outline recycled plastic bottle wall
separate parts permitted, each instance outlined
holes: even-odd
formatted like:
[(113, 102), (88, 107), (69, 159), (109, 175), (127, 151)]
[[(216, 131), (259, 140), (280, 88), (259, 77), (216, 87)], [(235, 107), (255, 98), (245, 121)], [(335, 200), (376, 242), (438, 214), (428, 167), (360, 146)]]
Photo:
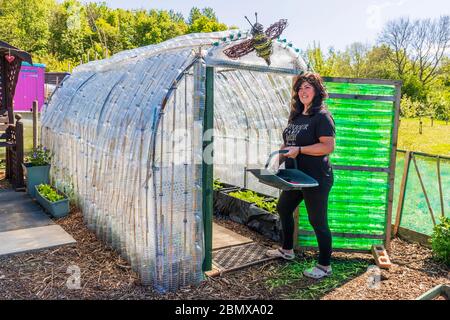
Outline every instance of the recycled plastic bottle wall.
[[(195, 246), (203, 236), (202, 222), (199, 216), (198, 194), (191, 181), (201, 179), (191, 163), (171, 167), (164, 164), (170, 155), (170, 148), (161, 156), (155, 140), (168, 133), (160, 126), (173, 126), (173, 107), (178, 104), (177, 116), (185, 119), (184, 126), (191, 128), (199, 124), (192, 120), (192, 92), (187, 100), (184, 95), (171, 96), (166, 105), (165, 116), (160, 115), (162, 103), (171, 88), (173, 80), (192, 62), (192, 47), (160, 54), (128, 59), (129, 63), (116, 61), (114, 66), (107, 65), (102, 61), (89, 67), (82, 66), (72, 74), (54, 94), (42, 117), (42, 141), (54, 154), (51, 171), (52, 181), (58, 189), (69, 193), (82, 210), (86, 224), (100, 238), (119, 252), (139, 274), (143, 284), (153, 285), (158, 291), (175, 290), (182, 286), (199, 283), (202, 279), (202, 247)], [(190, 146), (182, 151), (190, 158), (195, 147)], [(171, 184), (174, 174), (183, 179), (177, 184)], [(193, 77), (189, 77), (187, 91), (191, 90)], [(176, 216), (166, 210), (172, 206)], [(184, 91), (184, 81), (177, 89)], [(128, 56), (136, 57), (135, 52), (131, 51)], [(186, 179), (190, 181), (186, 191)]]
[(279, 190), (260, 183), (252, 174), (244, 172), (246, 167), (263, 167), (272, 151), (278, 150), (282, 142), (282, 131), (286, 125), (289, 112), (290, 93), (292, 81), (292, 76), (266, 73), (243, 70), (225, 70), (221, 72), (220, 68), (215, 74), (214, 119), (215, 134), (214, 139), (214, 176), (224, 182), (243, 187), (265, 194), (275, 196), (279, 196)]
[(185, 72), (183, 77), (173, 86), (173, 92), (161, 115), (156, 138), (154, 157), (154, 201), (156, 205), (156, 210), (154, 218), (156, 222), (156, 255), (162, 257), (157, 259), (157, 289), (173, 291), (190, 283), (197, 283), (203, 279), (202, 264), (204, 256), (202, 197), (202, 128), (205, 92), (204, 81), (205, 67), (199, 62)]

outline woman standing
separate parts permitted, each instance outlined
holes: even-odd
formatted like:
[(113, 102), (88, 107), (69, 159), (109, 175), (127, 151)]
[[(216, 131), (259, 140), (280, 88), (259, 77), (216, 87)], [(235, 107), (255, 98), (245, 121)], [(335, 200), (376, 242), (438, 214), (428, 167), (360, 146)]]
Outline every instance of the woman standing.
[(318, 264), (313, 268), (304, 271), (304, 275), (317, 279), (328, 276), (332, 273), (330, 262), (332, 250), (332, 239), (327, 219), (328, 196), (333, 184), (333, 172), (328, 155), (333, 152), (335, 144), (335, 127), (333, 118), (322, 102), (327, 96), (323, 81), (319, 75), (314, 73), (305, 73), (296, 77), (293, 87), (293, 99), (287, 127), (283, 132), (283, 144), (280, 149), (289, 150), (286, 154), (280, 156), (280, 162), (286, 161), (286, 168), (293, 168), (293, 161), (296, 161), (299, 169), (318, 181), (319, 187), (305, 188), (301, 190), (283, 191), (280, 196), (277, 207), (281, 219), (282, 229), (282, 248), (267, 251), (267, 255), (273, 257), (280, 257), (291, 261), (295, 257), (293, 249), (294, 222), (293, 213), (297, 206), (304, 200), (308, 215), (309, 221), (315, 232), (319, 248), (319, 257)]

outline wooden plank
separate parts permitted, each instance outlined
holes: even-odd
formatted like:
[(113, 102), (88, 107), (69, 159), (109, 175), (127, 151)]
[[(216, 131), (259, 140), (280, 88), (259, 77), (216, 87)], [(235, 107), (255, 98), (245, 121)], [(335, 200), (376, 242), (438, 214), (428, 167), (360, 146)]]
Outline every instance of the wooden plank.
[(0, 147), (5, 147), (7, 148), (15, 146), (15, 144), (10, 142), (9, 142), (4, 141), (0, 142)]
[[(363, 234), (344, 233), (342, 232), (331, 232), (332, 236), (335, 237), (351, 238), (356, 239), (354, 238), (369, 239), (385, 239), (384, 235)], [(297, 232), (299, 235), (314, 236), (315, 236), (315, 232), (314, 231), (306, 230), (301, 230)]]
[[(212, 229), (213, 225), (212, 221), (213, 213), (213, 163), (207, 163), (203, 158), (202, 165), (202, 183), (203, 213), (205, 248), (205, 256), (202, 267), (204, 272), (212, 269), (212, 236), (213, 231)], [(206, 67), (205, 90), (206, 88), (205, 106), (203, 122), (203, 133), (214, 128), (214, 68), (210, 67)], [(208, 144), (206, 141), (203, 141), (203, 150), (204, 152)], [(209, 143), (213, 144), (213, 138), (212, 136)], [(199, 64), (200, 69), (204, 67)], [(200, 83), (195, 84), (200, 87)]]
[(450, 286), (446, 285), (440, 284), (427, 291), (427, 292), (415, 299), (418, 300), (432, 300), (437, 297), (443, 294), (444, 295), (448, 298), (450, 290)]
[(394, 226), (393, 237), (397, 236), (398, 230), (399, 225), (400, 227), (401, 219), (401, 214), (402, 216), (406, 188), (409, 169), (411, 157), (411, 155), (410, 151), (407, 151), (405, 155), (403, 174), (401, 183), (398, 203), (395, 222)]
[(38, 101), (34, 100), (32, 105), (33, 121), (32, 120), (33, 126), (33, 148), (36, 149), (38, 144)]
[(401, 88), (402, 83), (401, 81), (396, 83), (395, 88), (394, 117), (394, 124), (392, 132), (391, 141), (391, 148), (389, 172), (389, 178), (388, 205), (385, 223), (385, 239), (384, 244), (387, 252), (390, 252), (391, 246), (391, 235), (392, 213), (394, 190), (396, 158), (396, 153), (398, 141), (398, 131), (400, 115)]
[[(371, 252), (370, 250), (352, 249), (334, 248), (333, 247), (333, 252), (337, 252), (354, 253), (362, 253), (366, 254)], [(300, 246), (297, 248), (299, 251), (303, 251), (310, 250), (317, 251), (318, 249), (318, 247), (308, 246)]]
[[(433, 157), (437, 158), (438, 157), (442, 159), (449, 160), (450, 160), (450, 157), (441, 155), (436, 155), (420, 152), (414, 151), (414, 154), (417, 155), (424, 156)], [(398, 152), (406, 152), (405, 150), (397, 149)]]
[(369, 95), (349, 94), (345, 94), (329, 93), (329, 98), (334, 99), (344, 99), (359, 100), (363, 100), (384, 101), (395, 101), (395, 97), (391, 96), (385, 96)]
[(417, 174), (424, 194), (429, 211), (434, 225), (436, 225), (436, 221), (435, 220), (433, 211), (430, 204), (426, 190), (421, 177), (416, 161), (414, 154), (412, 154), (412, 157)]
[(445, 217), (445, 211), (443, 199), (442, 185), (441, 181), (440, 166), (440, 158), (438, 155), (437, 160), (437, 169), (438, 183), (440, 199), (441, 209), (441, 216), (444, 217)]
[(253, 242), (253, 240), (238, 234), (215, 223), (213, 223), (213, 238), (212, 249), (215, 250), (233, 246), (238, 245), (249, 243)]
[(403, 81), (395, 80), (371, 79), (365, 78), (358, 78), (336, 77), (323, 77), (323, 80), (326, 82), (348, 83), (363, 84), (368, 84), (389, 85), (401, 85)]
[(426, 247), (431, 248), (431, 244), (430, 244), (429, 240), (431, 237), (427, 235), (411, 230), (404, 228), (400, 226), (398, 230), (398, 233), (399, 237), (407, 241), (412, 242), (416, 242)]
[(47, 226), (24, 229), (5, 232), (0, 232), (0, 256), (29, 252), (70, 244), (75, 244), (76, 242), (73, 238), (58, 225)]
[(333, 169), (336, 170), (345, 170), (358, 171), (377, 172), (384, 172), (389, 173), (391, 169), (387, 168), (371, 167), (361, 166), (357, 166), (337, 165), (332, 165)]

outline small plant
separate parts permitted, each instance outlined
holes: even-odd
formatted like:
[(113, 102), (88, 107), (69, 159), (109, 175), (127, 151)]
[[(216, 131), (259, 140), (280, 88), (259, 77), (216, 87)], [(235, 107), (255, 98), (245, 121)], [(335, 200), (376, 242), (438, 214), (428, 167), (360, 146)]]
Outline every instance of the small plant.
[(434, 225), (433, 233), (431, 237), (431, 241), (433, 253), (436, 260), (443, 262), (450, 267), (450, 217), (440, 217), (441, 222), (435, 226)]
[(41, 196), (45, 198), (49, 201), (52, 202), (56, 202), (65, 198), (65, 197), (60, 194), (53, 188), (50, 185), (46, 184), (40, 184), (37, 188)]
[(245, 190), (247, 191), (238, 191), (229, 193), (230, 196), (243, 200), (248, 202), (253, 203), (258, 207), (267, 211), (270, 213), (275, 214), (277, 213), (276, 208), (278, 200), (271, 200), (267, 201), (267, 199), (250, 190)]
[(219, 179), (214, 179), (213, 186), (213, 190), (219, 190), (223, 188), (223, 186)]
[(33, 148), (33, 152), (32, 156), (26, 158), (25, 162), (31, 165), (32, 166), (42, 166), (49, 165), (51, 161), (51, 156), (50, 151), (46, 148), (41, 145), (34, 149)]

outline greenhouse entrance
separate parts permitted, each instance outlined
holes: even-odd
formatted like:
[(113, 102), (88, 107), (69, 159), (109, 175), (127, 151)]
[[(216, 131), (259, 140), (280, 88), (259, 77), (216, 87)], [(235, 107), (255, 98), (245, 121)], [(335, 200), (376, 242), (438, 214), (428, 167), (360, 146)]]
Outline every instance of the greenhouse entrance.
[[(332, 157), (335, 181), (330, 200), (329, 216), (336, 251), (370, 252), (372, 245), (384, 245), (389, 249), (390, 241), (394, 174), (401, 82), (370, 79), (324, 78), (330, 96), (326, 102), (335, 120), (337, 129), (336, 149)], [(203, 213), (205, 229), (205, 258), (203, 267), (206, 272), (216, 265), (214, 249), (212, 219), (215, 206), (213, 186), (216, 180), (233, 186), (242, 191), (277, 198), (280, 191), (262, 184), (246, 170), (256, 166), (261, 167), (269, 153), (278, 149), (281, 144), (281, 131), (284, 127), (288, 114), (287, 106), (290, 100), (292, 77), (302, 72), (298, 69), (252, 65), (206, 57), (205, 108), (203, 123), (203, 132), (214, 129), (214, 138), (206, 134), (203, 143), (203, 151), (207, 153), (210, 142), (214, 145), (214, 164), (202, 163)], [(314, 233), (308, 223), (304, 204), (294, 214), (298, 226), (295, 236), (296, 248), (316, 249), (317, 245)], [(245, 146), (240, 155), (235, 152), (239, 148), (234, 144), (231, 157), (235, 159), (242, 157), (244, 162), (227, 163), (223, 158), (229, 156), (228, 139)], [(252, 145), (259, 145), (258, 156), (263, 158), (256, 163), (251, 161)], [(244, 225), (250, 221), (241, 221)]]

